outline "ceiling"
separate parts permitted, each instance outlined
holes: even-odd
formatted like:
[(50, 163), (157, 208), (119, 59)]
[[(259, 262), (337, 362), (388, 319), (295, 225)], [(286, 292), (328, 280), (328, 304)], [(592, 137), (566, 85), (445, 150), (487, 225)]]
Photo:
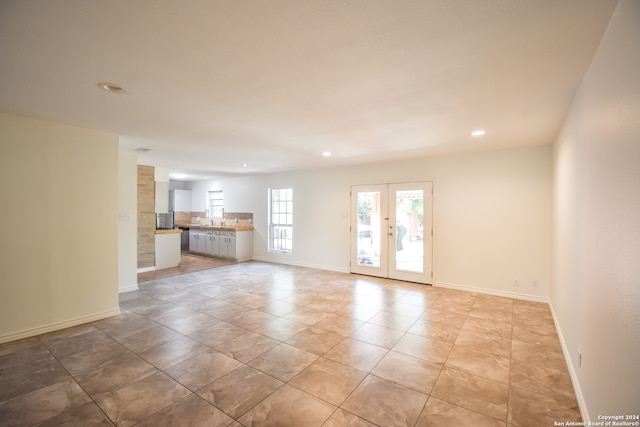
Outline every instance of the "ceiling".
[[(0, 4), (0, 110), (119, 134), (121, 150), (150, 149), (138, 155), (138, 162), (188, 174), (187, 180), (206, 176), (245, 175), (552, 143), (593, 56), (617, 2), (613, 0), (265, 0), (203, 1), (147, 0), (3, 0)], [(129, 89), (127, 94), (112, 94), (97, 87), (100, 82), (113, 82)], [(488, 133), (476, 139), (469, 134), (480, 127)], [(320, 155), (328, 149), (330, 157)]]

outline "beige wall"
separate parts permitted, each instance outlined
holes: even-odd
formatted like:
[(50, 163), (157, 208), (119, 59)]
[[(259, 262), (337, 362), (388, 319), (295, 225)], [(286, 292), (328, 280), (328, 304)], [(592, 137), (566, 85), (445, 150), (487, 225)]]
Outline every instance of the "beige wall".
[(115, 135), (17, 116), (0, 114), (0, 198), (2, 202), (0, 230), (0, 342), (7, 341), (97, 319), (118, 313), (118, 223), (118, 181), (118, 139)]
[[(554, 235), (554, 270), (551, 302), (570, 366), (584, 421), (598, 421), (598, 415), (615, 415), (638, 414), (640, 398), (640, 327), (640, 79), (640, 24), (640, 1), (622, 0), (616, 10), (596, 56), (577, 94), (555, 148)], [(580, 366), (579, 353), (583, 356)]]
[[(256, 229), (254, 236), (254, 258), (341, 271), (349, 271), (349, 190), (351, 185), (419, 181), (433, 181), (434, 195), (434, 278), (436, 284), (499, 294), (546, 300), (551, 276), (552, 146), (528, 148), (451, 156), (427, 158), (350, 167), (220, 180), (211, 180), (192, 183), (193, 210), (205, 210), (206, 191), (220, 189), (224, 191), (225, 211), (253, 212)], [(267, 249), (267, 195), (268, 187), (291, 186), (294, 190), (294, 254), (269, 253)], [(514, 278), (518, 278), (522, 285), (517, 288), (512, 284)], [(531, 285), (533, 280), (538, 280), (538, 288)]]

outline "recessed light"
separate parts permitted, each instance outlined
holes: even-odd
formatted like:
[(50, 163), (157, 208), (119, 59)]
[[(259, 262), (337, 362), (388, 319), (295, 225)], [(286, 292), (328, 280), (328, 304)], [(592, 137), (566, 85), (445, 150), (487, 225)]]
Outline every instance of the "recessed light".
[(471, 134), (472, 136), (477, 137), (482, 136), (486, 134), (486, 131), (481, 129), (480, 129), (473, 131)]
[(186, 176), (185, 174), (175, 173), (176, 174), (171, 174), (171, 176), (169, 177), (180, 180), (186, 178)]
[(108, 82), (100, 82), (99, 84), (98, 82), (98, 87), (106, 91), (113, 93), (122, 94), (126, 94), (130, 91), (126, 88), (117, 84)]
[(332, 153), (329, 151), (323, 151), (322, 154), (323, 157), (331, 157)]
[(243, 163), (242, 166), (246, 168), (248, 165), (247, 163)]

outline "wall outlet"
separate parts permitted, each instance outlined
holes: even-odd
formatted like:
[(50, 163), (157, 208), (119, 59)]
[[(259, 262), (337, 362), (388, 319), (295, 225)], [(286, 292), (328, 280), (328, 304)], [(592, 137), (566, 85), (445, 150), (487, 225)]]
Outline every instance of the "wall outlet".
[(533, 280), (531, 285), (533, 288), (537, 288), (539, 285), (539, 284), (538, 280)]
[(582, 353), (579, 349), (578, 354), (578, 367), (580, 368), (582, 364)]
[(519, 279), (513, 279), (513, 283), (512, 283), (514, 287), (519, 287), (520, 283)]

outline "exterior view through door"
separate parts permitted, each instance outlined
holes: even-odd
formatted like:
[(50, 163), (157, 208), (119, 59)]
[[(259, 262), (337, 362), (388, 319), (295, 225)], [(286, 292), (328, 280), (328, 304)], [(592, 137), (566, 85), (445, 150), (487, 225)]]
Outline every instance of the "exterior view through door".
[(432, 282), (432, 182), (409, 183), (351, 186), (351, 240), (350, 271), (354, 273), (429, 284)]

